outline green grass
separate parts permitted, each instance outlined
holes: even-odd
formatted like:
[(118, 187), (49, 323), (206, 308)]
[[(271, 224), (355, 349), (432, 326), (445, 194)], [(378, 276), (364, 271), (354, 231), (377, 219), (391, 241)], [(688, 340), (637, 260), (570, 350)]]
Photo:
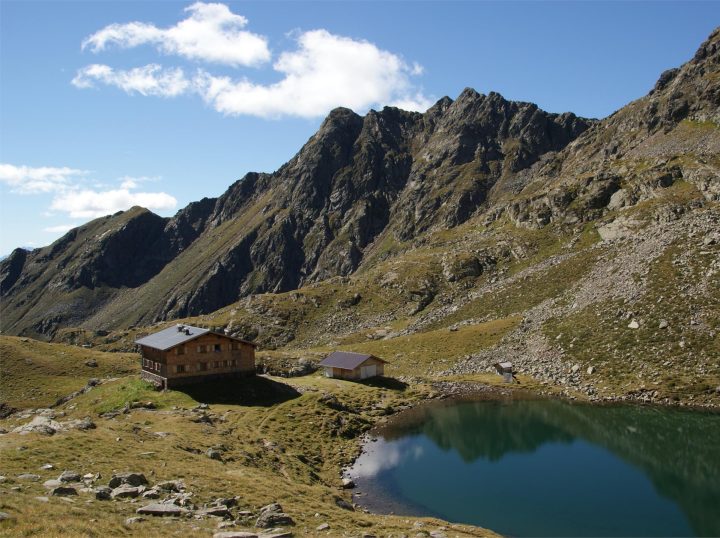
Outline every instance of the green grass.
[(392, 376), (401, 375), (424, 376), (449, 368), (466, 355), (492, 347), (508, 332), (518, 325), (520, 317), (510, 317), (478, 324), (461, 326), (454, 332), (446, 328), (402, 336), (385, 340), (364, 341), (356, 336), (340, 344), (337, 348), (373, 354), (390, 362), (386, 367), (386, 373)]
[[(139, 369), (139, 356), (135, 354), (104, 353), (99, 351), (61, 344), (49, 344), (31, 339), (2, 336), (0, 340), (0, 402), (15, 408), (46, 407), (54, 404), (58, 399), (84, 387), (90, 378), (105, 378), (128, 374)], [(98, 367), (90, 367), (84, 364), (89, 360), (95, 360)]]
[[(102, 474), (97, 484), (106, 484), (114, 472), (131, 470), (144, 473), (152, 484), (165, 479), (183, 479), (198, 506), (219, 497), (240, 496), (240, 509), (252, 511), (277, 500), (297, 523), (292, 529), (296, 536), (313, 536), (319, 523), (330, 523), (332, 536), (358, 533), (358, 529), (378, 535), (410, 533), (417, 518), (373, 515), (344, 510), (335, 505), (335, 497), (350, 499), (349, 493), (340, 489), (340, 470), (358, 454), (357, 435), (375, 423), (387, 410), (417, 401), (421, 394), (412, 388), (353, 383), (313, 376), (286, 381), (262, 378), (211, 383), (192, 389), (154, 393), (159, 410), (134, 409), (108, 420), (93, 414), (96, 430), (62, 432), (52, 436), (8, 434), (0, 439), (0, 471), (9, 479), (0, 486), (0, 509), (12, 515), (16, 521), (3, 523), (0, 532), (12, 536), (209, 536), (216, 532), (216, 520), (150, 518), (135, 528), (123, 524), (143, 502), (97, 501), (87, 492), (69, 502), (52, 496), (46, 504), (35, 499), (46, 492), (41, 481), (55, 477), (64, 469)], [(73, 418), (100, 410), (106, 401), (118, 405), (127, 399), (152, 397), (138, 379), (131, 377), (104, 384), (58, 409)], [(429, 529), (446, 526), (453, 536), (492, 536), (491, 532), (468, 526), (458, 526), (422, 517)], [(212, 425), (193, 421), (199, 414), (190, 410), (200, 402), (208, 403)], [(40, 474), (41, 482), (20, 482), (14, 478), (25, 471)], [(210, 460), (204, 453), (210, 446), (221, 449), (223, 461)], [(325, 403), (324, 394), (333, 393), (343, 410)], [(243, 520), (235, 530), (253, 530), (254, 518)], [(44, 463), (52, 463), (57, 469), (49, 471), (38, 470)], [(9, 418), (0, 424), (14, 425), (17, 421)], [(21, 484), (21, 490), (9, 489)]]
[[(569, 359), (580, 364), (583, 372), (588, 366), (595, 366), (597, 370), (593, 378), (595, 384), (606, 388), (603, 392), (619, 394), (642, 387), (658, 391), (659, 398), (681, 399), (695, 403), (719, 401), (715, 389), (720, 383), (720, 344), (713, 334), (720, 330), (720, 282), (715, 278), (715, 293), (711, 292), (689, 298), (682, 290), (700, 279), (700, 275), (707, 273), (713, 258), (712, 251), (705, 255), (694, 252), (687, 267), (680, 267), (676, 263), (686, 251), (695, 249), (694, 242), (684, 241), (670, 247), (651, 265), (645, 294), (634, 303), (610, 302), (595, 304), (561, 319), (550, 320), (543, 329), (549, 340), (563, 347)], [(639, 320), (640, 328), (631, 330), (625, 312), (633, 312), (632, 318)], [(689, 323), (699, 312), (703, 313), (697, 326)], [(661, 319), (669, 323), (667, 328), (659, 329)]]

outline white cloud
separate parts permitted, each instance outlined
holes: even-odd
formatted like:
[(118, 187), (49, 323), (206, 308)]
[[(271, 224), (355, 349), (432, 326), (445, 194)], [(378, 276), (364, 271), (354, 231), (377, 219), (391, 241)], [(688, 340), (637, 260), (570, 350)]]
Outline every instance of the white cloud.
[(133, 189), (138, 187), (140, 183), (149, 182), (153, 182), (161, 180), (160, 176), (123, 176), (119, 178), (120, 184), (121, 189)]
[(67, 213), (73, 218), (94, 218), (114, 213), (137, 205), (152, 210), (163, 210), (172, 209), (177, 206), (177, 200), (172, 196), (163, 192), (133, 192), (126, 188), (105, 191), (81, 190), (58, 194), (52, 202), (51, 209)]
[(13, 192), (24, 194), (49, 193), (64, 190), (72, 186), (73, 182), (77, 181), (90, 172), (66, 167), (40, 167), (18, 166), (0, 162), (0, 182), (8, 184)]
[(333, 107), (344, 106), (362, 112), (373, 106), (382, 105), (396, 106), (408, 110), (425, 111), (432, 103), (414, 84), (411, 78), (422, 73), (422, 66), (416, 63), (410, 65), (397, 55), (381, 49), (371, 43), (332, 34), (324, 30), (315, 30), (299, 34), (297, 38), (298, 46), (297, 50), (282, 52), (273, 67), (283, 78), (274, 84), (258, 84), (246, 78), (235, 80), (228, 76), (216, 76), (202, 70), (188, 78), (181, 68), (164, 68), (154, 63), (129, 70), (116, 70), (106, 65), (90, 65), (80, 70), (72, 82), (79, 88), (92, 87), (96, 82), (118, 87), (129, 93), (172, 97), (185, 93), (196, 93), (217, 111), (227, 115), (247, 115), (276, 118), (283, 116), (316, 117), (326, 115)]
[(269, 61), (271, 56), (266, 37), (243, 30), (249, 21), (241, 15), (233, 14), (227, 6), (222, 4), (197, 2), (184, 9), (190, 16), (170, 28), (162, 29), (152, 24), (137, 22), (110, 25), (83, 40), (82, 49), (88, 48), (94, 52), (103, 51), (109, 45), (113, 44), (123, 48), (131, 48), (146, 44), (154, 44), (161, 53), (181, 56), (188, 59), (237, 66), (253, 66)]
[(43, 231), (50, 233), (64, 233), (68, 231), (73, 228), (77, 227), (80, 224), (63, 224), (61, 225), (51, 226), (43, 229)]
[(264, 117), (275, 117), (287, 115), (306, 117), (322, 116), (334, 107), (345, 106), (362, 112), (372, 105), (398, 103), (411, 110), (425, 110), (432, 104), (412, 84), (410, 77), (421, 69), (419, 65), (409, 66), (397, 55), (381, 49), (371, 43), (334, 35), (322, 29), (301, 33), (298, 38), (298, 49), (291, 52), (283, 52), (273, 66), (276, 71), (285, 75), (281, 81), (268, 85), (258, 84), (246, 79), (234, 81), (227, 77), (217, 77), (204, 73), (194, 79), (195, 88), (216, 110), (229, 115), (254, 115)]
[(79, 88), (91, 88), (98, 82), (117, 87), (130, 94), (137, 93), (146, 96), (175, 97), (184, 93), (190, 89), (190, 82), (186, 78), (182, 69), (178, 68), (170, 68), (166, 69), (157, 64), (152, 64), (127, 70), (116, 70), (109, 66), (101, 64), (92, 64), (79, 70), (71, 83)]
[[(134, 192), (140, 183), (156, 181), (161, 178), (150, 176), (124, 176), (118, 179), (120, 187), (116, 189), (92, 189), (86, 187), (91, 182), (85, 177), (91, 172), (67, 167), (39, 167), (19, 166), (0, 162), (0, 183), (8, 184), (13, 192), (21, 194), (54, 194), (49, 210), (41, 214), (46, 217), (64, 213), (73, 218), (92, 218), (109, 214), (138, 205), (154, 210), (174, 209), (177, 205), (177, 200), (172, 196), (164, 192)], [(61, 225), (44, 228), (46, 232), (53, 233), (64, 232), (76, 225)]]

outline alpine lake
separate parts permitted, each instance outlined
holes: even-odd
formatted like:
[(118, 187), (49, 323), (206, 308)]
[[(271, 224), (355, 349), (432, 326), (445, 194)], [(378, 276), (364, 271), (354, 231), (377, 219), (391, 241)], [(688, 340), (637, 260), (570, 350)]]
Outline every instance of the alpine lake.
[(720, 413), (635, 405), (590, 405), (557, 400), (518, 399), (498, 401), (449, 401), (425, 405), (399, 415), (366, 442), (361, 455), (347, 474), (356, 482), (355, 502), (374, 512), (438, 517), (452, 522), (474, 524), (511, 537), (546, 536), (720, 536)]

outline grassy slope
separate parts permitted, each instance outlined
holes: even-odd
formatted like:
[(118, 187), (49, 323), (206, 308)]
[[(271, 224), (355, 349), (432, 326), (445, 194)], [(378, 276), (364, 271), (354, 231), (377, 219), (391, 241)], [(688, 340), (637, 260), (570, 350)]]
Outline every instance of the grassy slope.
[[(0, 485), (1, 491), (20, 484), (21, 490), (0, 495), (0, 509), (13, 515), (17, 520), (3, 523), (0, 531), (10, 535), (41, 536), (165, 535), (208, 536), (215, 530), (216, 520), (173, 520), (153, 519), (133, 528), (124, 525), (124, 519), (134, 515), (139, 503), (97, 501), (87, 492), (69, 502), (52, 496), (47, 504), (34, 498), (46, 494), (41, 482), (29, 483), (14, 479), (24, 471), (40, 474), (43, 480), (55, 478), (64, 468), (102, 474), (101, 484), (105, 484), (114, 471), (134, 470), (145, 473), (151, 483), (166, 479), (184, 479), (196, 504), (239, 494), (241, 509), (253, 510), (277, 500), (296, 521), (296, 535), (312, 535), (320, 523), (329, 522), (332, 536), (348, 533), (369, 532), (382, 535), (411, 531), (416, 518), (377, 516), (337, 508), (335, 497), (351, 497), (339, 488), (341, 466), (350, 462), (358, 450), (354, 436), (370, 426), (385, 409), (414, 401), (420, 393), (410, 389), (370, 386), (311, 376), (282, 384), (277, 380), (262, 378), (232, 384), (215, 383), (190, 392), (156, 392), (133, 376), (103, 384), (60, 408), (70, 418), (91, 415), (98, 428), (87, 432), (72, 431), (49, 437), (33, 434), (0, 436), (0, 472), (10, 479)], [(135, 410), (112, 419), (99, 418), (98, 413), (113, 407), (118, 409), (131, 400), (154, 401), (158, 410)], [(213, 425), (192, 422), (198, 414), (189, 410), (201, 401), (209, 404)], [(487, 536), (493, 534), (478, 528), (451, 526), (457, 536)], [(322, 402), (321, 395), (331, 392), (350, 411), (339, 411)], [(210, 447), (221, 448), (224, 462), (211, 460), (203, 453)], [(448, 524), (426, 518), (428, 529)], [(38, 468), (49, 461), (57, 469), (45, 472)], [(252, 530), (253, 518), (240, 526)], [(17, 421), (6, 419), (3, 426), (13, 426)], [(163, 438), (153, 432), (165, 432)]]
[[(0, 402), (16, 408), (32, 408), (47, 407), (55, 403), (58, 399), (82, 388), (89, 378), (109, 378), (136, 372), (139, 362), (137, 355), (126, 353), (108, 353), (60, 344), (51, 344), (25, 338), (1, 336), (0, 341)], [(96, 361), (98, 367), (88, 367), (85, 362), (92, 359)]]

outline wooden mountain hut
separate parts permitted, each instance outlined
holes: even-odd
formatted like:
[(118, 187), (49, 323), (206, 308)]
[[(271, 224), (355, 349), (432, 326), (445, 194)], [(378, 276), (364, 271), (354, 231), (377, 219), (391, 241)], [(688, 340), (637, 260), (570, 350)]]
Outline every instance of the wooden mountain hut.
[(179, 324), (136, 340), (141, 352), (141, 378), (149, 381), (164, 389), (215, 379), (228, 377), (249, 376), (255, 374), (255, 344), (251, 342), (202, 328)]

